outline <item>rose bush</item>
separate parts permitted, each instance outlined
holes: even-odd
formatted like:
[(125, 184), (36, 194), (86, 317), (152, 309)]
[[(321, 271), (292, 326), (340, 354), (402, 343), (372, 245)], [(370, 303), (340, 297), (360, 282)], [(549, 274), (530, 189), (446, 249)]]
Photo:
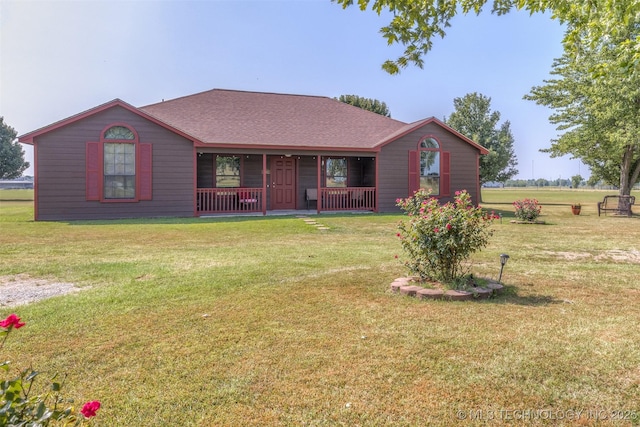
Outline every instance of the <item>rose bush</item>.
[(541, 212), (541, 207), (538, 203), (537, 199), (532, 199), (524, 198), (526, 199), (514, 201), (513, 205), (515, 209), (515, 217), (522, 221), (533, 222), (537, 219)]
[[(62, 382), (56, 381), (56, 376), (53, 377), (49, 392), (44, 394), (34, 394), (33, 388), (38, 372), (29, 368), (24, 370), (16, 377), (9, 379), (5, 379), (0, 382), (0, 426), (22, 426), (29, 427), (52, 426), (80, 426), (87, 420), (96, 415), (96, 411), (100, 408), (100, 401), (87, 402), (82, 408), (79, 415), (75, 412), (72, 399), (66, 399), (61, 396)], [(0, 349), (2, 349), (9, 335), (13, 329), (18, 329), (25, 325), (17, 315), (12, 314), (0, 322), (0, 326), (3, 330), (0, 333), (3, 337)], [(4, 361), (0, 366), (7, 376), (9, 372), (10, 362)]]
[(498, 217), (492, 213), (487, 215), (479, 206), (472, 205), (470, 195), (465, 191), (456, 192), (454, 202), (440, 205), (437, 199), (431, 196), (429, 191), (422, 189), (415, 193), (413, 197), (397, 200), (397, 205), (408, 214), (408, 221), (399, 223), (397, 236), (401, 239), (401, 245), (408, 258), (405, 264), (411, 274), (419, 275), (421, 279), (436, 280), (455, 288), (465, 274), (464, 263), (471, 254), (486, 246), (493, 232), (491, 226), (493, 219)]

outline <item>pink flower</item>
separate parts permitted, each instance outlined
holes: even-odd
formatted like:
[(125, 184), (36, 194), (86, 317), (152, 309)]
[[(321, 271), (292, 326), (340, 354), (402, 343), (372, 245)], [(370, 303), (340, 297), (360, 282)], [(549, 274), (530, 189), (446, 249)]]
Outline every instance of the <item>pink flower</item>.
[(439, 232), (439, 230), (436, 226), (436, 228), (434, 228), (434, 232), (437, 233)]
[(101, 405), (99, 401), (91, 401), (86, 403), (85, 403), (80, 412), (81, 412), (84, 417), (89, 418), (96, 416), (96, 411), (99, 410)]
[(21, 319), (15, 314), (10, 314), (6, 319), (0, 322), (0, 327), (7, 329), (11, 329), (15, 327), (15, 329), (19, 329), (26, 324), (20, 322)]
[(398, 257), (397, 253), (394, 257), (396, 260)]
[(446, 226), (447, 230), (451, 230), (452, 227), (450, 223), (447, 223)]
[(397, 237), (401, 237), (401, 234), (399, 233), (396, 234)]

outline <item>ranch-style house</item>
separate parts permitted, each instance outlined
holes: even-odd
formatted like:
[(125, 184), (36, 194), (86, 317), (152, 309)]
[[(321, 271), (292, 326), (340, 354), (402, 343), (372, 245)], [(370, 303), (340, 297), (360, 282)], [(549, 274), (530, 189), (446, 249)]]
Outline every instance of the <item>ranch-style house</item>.
[(488, 151), (434, 117), (406, 123), (352, 106), (327, 97), (215, 89), (138, 108), (117, 99), (20, 136), (19, 142), (34, 145), (34, 208), (36, 220), (73, 220), (160, 217), (186, 217), (225, 214), (267, 213), (273, 211), (351, 211), (396, 212), (396, 199), (407, 197), (420, 188), (428, 188), (443, 202), (450, 201), (456, 190), (467, 190), (475, 201), (480, 200), (479, 157)]

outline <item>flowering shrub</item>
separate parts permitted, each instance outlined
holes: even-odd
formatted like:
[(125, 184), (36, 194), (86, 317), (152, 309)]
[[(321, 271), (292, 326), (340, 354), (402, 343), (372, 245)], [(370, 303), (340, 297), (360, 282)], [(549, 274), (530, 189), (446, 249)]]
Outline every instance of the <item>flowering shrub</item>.
[(438, 280), (455, 287), (464, 274), (463, 263), (473, 253), (486, 246), (493, 231), (489, 228), (496, 217), (493, 213), (487, 214), (480, 208), (472, 205), (470, 196), (466, 191), (456, 192), (454, 202), (440, 205), (437, 199), (429, 196), (429, 191), (419, 190), (410, 198), (397, 200), (397, 205), (406, 212), (409, 218), (408, 222), (401, 222), (398, 226), (399, 231), (397, 235), (401, 240), (402, 247), (409, 259), (405, 263), (411, 273), (419, 275), (421, 279)]
[[(30, 368), (22, 371), (17, 377), (0, 381), (0, 426), (21, 426), (32, 427), (66, 425), (80, 426), (88, 419), (96, 415), (96, 411), (100, 408), (100, 402), (96, 401), (87, 402), (80, 411), (81, 416), (75, 413), (73, 406), (67, 406), (74, 402), (70, 399), (64, 399), (59, 395), (63, 384), (55, 381), (55, 375), (52, 381), (49, 393), (33, 395), (32, 390), (38, 372)], [(4, 347), (5, 342), (13, 329), (18, 329), (25, 325), (17, 315), (12, 314), (0, 322), (1, 329), (0, 334), (3, 338), (0, 349)], [(8, 373), (10, 362), (6, 361), (0, 364), (1, 369)]]
[(536, 220), (540, 214), (541, 210), (541, 207), (536, 199), (529, 199), (527, 198), (523, 200), (518, 200), (513, 203), (515, 210), (515, 215), (519, 220), (532, 222)]

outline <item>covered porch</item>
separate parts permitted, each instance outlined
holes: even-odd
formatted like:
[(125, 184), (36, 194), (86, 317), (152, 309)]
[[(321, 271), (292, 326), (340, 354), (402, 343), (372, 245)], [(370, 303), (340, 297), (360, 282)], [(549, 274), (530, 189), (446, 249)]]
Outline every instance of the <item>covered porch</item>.
[(316, 154), (234, 153), (197, 151), (196, 156), (196, 181), (194, 211), (197, 216), (212, 214), (234, 214), (259, 213), (266, 215), (268, 211), (306, 211), (313, 210), (317, 213), (331, 211), (377, 211), (377, 178), (376, 157), (370, 153), (350, 155), (339, 153)]

